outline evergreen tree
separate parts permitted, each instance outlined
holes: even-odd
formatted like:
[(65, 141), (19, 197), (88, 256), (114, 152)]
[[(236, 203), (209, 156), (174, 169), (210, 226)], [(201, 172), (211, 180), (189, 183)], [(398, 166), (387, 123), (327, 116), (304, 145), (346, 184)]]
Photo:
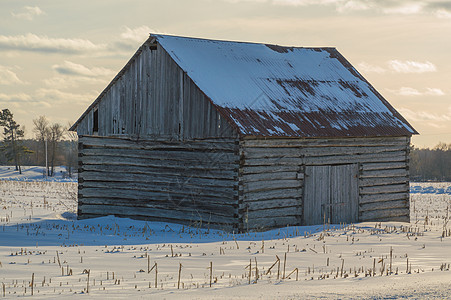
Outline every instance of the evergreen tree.
[(29, 149), (22, 144), (21, 140), (24, 136), (24, 130), (20, 128), (20, 125), (15, 122), (13, 118), (13, 114), (7, 109), (3, 109), (0, 113), (0, 124), (4, 129), (3, 133), (4, 137), (3, 144), (1, 148), (0, 148), (9, 162), (13, 161), (15, 165), (16, 171), (19, 171), (19, 174), (22, 174), (21, 165), (21, 160), (24, 155), (31, 152)]

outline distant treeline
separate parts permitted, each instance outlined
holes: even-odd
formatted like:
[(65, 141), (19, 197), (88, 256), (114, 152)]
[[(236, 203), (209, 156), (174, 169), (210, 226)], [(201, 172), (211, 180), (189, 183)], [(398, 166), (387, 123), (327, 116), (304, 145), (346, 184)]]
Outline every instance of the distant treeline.
[[(411, 149), (410, 172), (411, 181), (451, 181), (451, 144), (441, 143), (431, 149), (429, 148), (421, 149), (414, 147)], [(66, 166), (68, 170), (75, 170), (77, 166), (78, 149), (76, 140), (62, 140), (57, 143), (55, 159), (55, 165), (59, 165)], [(40, 141), (33, 139), (22, 140), (24, 146), (32, 151), (22, 158), (22, 164), (29, 166), (45, 166), (45, 149)], [(6, 157), (0, 155), (0, 165), (9, 165)], [(50, 166), (50, 149), (48, 149), (48, 163)]]
[(0, 128), (3, 129), (0, 145), (0, 165), (13, 165), (20, 175), (22, 172), (21, 166), (25, 165), (42, 166), (47, 166), (46, 171), (48, 176), (54, 176), (55, 166), (62, 165), (66, 166), (67, 174), (70, 178), (77, 165), (77, 134), (67, 130), (69, 129), (58, 123), (51, 124), (45, 116), (41, 116), (33, 120), (33, 126), (34, 139), (24, 139), (25, 131), (23, 127), (14, 120), (13, 114), (9, 109), (5, 108), (0, 110)]
[[(72, 173), (76, 170), (78, 158), (78, 138), (76, 132), (71, 132), (65, 127), (57, 123), (51, 124), (44, 115), (33, 120), (34, 129), (33, 127), (34, 139), (24, 139), (24, 129), (14, 120), (13, 115), (7, 108), (0, 111), (0, 126), (3, 130), (1, 135), (3, 139), (0, 143), (0, 165), (14, 165), (17, 171), (21, 172), (21, 165), (34, 166), (46, 166), (47, 160), (47, 170), (48, 176), (54, 176), (54, 166), (66, 166), (69, 177), (72, 177)], [(430, 180), (439, 181), (451, 181), (451, 144), (441, 143), (431, 149), (427, 148), (422, 150), (413, 146), (411, 150), (410, 171), (410, 177), (412, 181), (426, 181)]]
[[(54, 161), (54, 166), (65, 166), (68, 171), (67, 176), (72, 176), (69, 173), (76, 171), (77, 165), (77, 158), (78, 154), (76, 141), (63, 140), (57, 142)], [(43, 146), (41, 141), (30, 139), (25, 139), (21, 141), (23, 146), (27, 147), (31, 151), (22, 157), (21, 164), (23, 166), (46, 166), (45, 150), (45, 146)], [(50, 143), (47, 144), (47, 163), (50, 167), (53, 148), (51, 150)], [(6, 156), (0, 155), (0, 165), (11, 165), (11, 163)]]
[[(451, 144), (445, 144), (441, 143), (432, 149), (429, 148), (421, 149), (414, 147), (411, 149), (410, 172), (411, 181), (451, 181)], [(75, 170), (77, 167), (78, 148), (75, 141), (71, 140), (62, 140), (57, 143), (55, 159), (54, 164), (64, 166), (71, 171)], [(40, 141), (32, 139), (22, 140), (23, 145), (32, 151), (22, 157), (22, 165), (29, 166), (45, 166), (45, 149)], [(6, 156), (0, 155), (0, 165), (11, 165)], [(52, 150), (48, 149), (48, 163), (50, 166), (50, 155)]]
[(427, 181), (431, 180), (436, 181), (451, 181), (451, 144), (440, 143), (432, 149), (427, 148), (425, 149), (421, 149), (413, 147), (411, 151), (410, 172), (411, 181)]

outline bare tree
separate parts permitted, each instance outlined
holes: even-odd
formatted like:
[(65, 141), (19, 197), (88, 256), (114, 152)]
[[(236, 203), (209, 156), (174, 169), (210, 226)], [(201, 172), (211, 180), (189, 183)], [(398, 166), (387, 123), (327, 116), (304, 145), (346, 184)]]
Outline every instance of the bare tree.
[[(77, 133), (72, 131), (66, 130), (65, 133), (65, 137), (67, 140), (67, 147), (65, 152), (66, 160), (66, 166), (68, 174), (68, 175), (71, 179), (73, 173), (73, 169), (76, 167), (77, 159), (76, 160), (77, 156), (78, 137)], [(70, 128), (71, 123), (69, 123), (67, 128)]]
[[(44, 162), (46, 159), (46, 142), (48, 141), (49, 137), (50, 130), (49, 126), (49, 122), (45, 116), (41, 116), (38, 118), (33, 120), (34, 127), (33, 131), (36, 135), (36, 139), (41, 143), (42, 147), (42, 151), (44, 158)], [(50, 175), (48, 165), (47, 166), (47, 175)]]
[(50, 164), (51, 168), (50, 172), (50, 176), (54, 176), (54, 168), (55, 160), (57, 155), (58, 145), (62, 138), (64, 134), (65, 130), (61, 124), (57, 123), (53, 123), (49, 128), (49, 133), (50, 155)]

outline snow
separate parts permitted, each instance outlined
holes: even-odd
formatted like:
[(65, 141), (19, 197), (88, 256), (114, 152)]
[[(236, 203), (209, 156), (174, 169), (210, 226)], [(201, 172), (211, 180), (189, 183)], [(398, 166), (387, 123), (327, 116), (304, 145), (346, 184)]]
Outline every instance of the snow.
[[(344, 226), (336, 225), (323, 225), (303, 227), (291, 227), (268, 231), (239, 234), (157, 222), (146, 222), (110, 216), (85, 220), (76, 220), (76, 182), (8, 181), (2, 180), (0, 185), (0, 284), (4, 282), (6, 298), (31, 296), (30, 282), (34, 273), (34, 297), (40, 299), (87, 296), (88, 274), (89, 269), (89, 297), (103, 299), (107, 297), (120, 299), (130, 297), (141, 299), (152, 297), (169, 299), (192, 298), (200, 299), (321, 298), (343, 299), (366, 298), (448, 298), (451, 292), (449, 265), (451, 261), (451, 227), (448, 223), (451, 195), (444, 193), (415, 193), (411, 195), (411, 223), (387, 222), (378, 223), (370, 222)], [(422, 191), (447, 189), (451, 183), (412, 183), (412, 187), (420, 186)], [(277, 279), (277, 263), (268, 274), (268, 270), (276, 261), (276, 254), (280, 259), (280, 278)], [(284, 260), (286, 254), (285, 276), (298, 268), (298, 282), (295, 273), (283, 280)], [(157, 287), (155, 289), (155, 269), (148, 272), (155, 262), (158, 270)], [(210, 261), (213, 265), (213, 284), (209, 288)], [(250, 285), (246, 266), (252, 261)], [(176, 287), (181, 263), (180, 290)], [(392, 268), (390, 275), (390, 249), (393, 249)], [(374, 262), (376, 266), (375, 276), (371, 276)], [(255, 265), (256, 260), (259, 276), (257, 281)], [(408, 259), (411, 271), (406, 273)], [(344, 263), (343, 276), (340, 268)]]
[[(360, 76), (353, 68), (336, 58), (338, 52), (332, 48), (313, 48), (291, 47), (281, 51), (264, 44), (211, 40), (164, 35), (152, 35), (174, 60), (212, 101), (217, 106), (234, 109), (273, 112), (309, 113), (313, 112), (330, 113), (336, 118), (329, 120), (332, 128), (346, 130), (350, 127), (359, 125), (372, 127), (389, 125), (398, 128), (404, 128), (411, 133), (416, 132), (396, 116), (392, 112), (379, 97), (369, 83)], [(350, 113), (363, 116), (349, 121)], [(281, 129), (273, 135), (279, 135), (285, 132)], [(256, 132), (243, 131), (242, 134), (255, 134)], [(234, 120), (239, 124), (241, 120)]]
[[(306, 111), (331, 110), (335, 111), (355, 109), (357, 103), (362, 101), (350, 89), (344, 90), (338, 82), (340, 80), (357, 84), (359, 88), (370, 96), (369, 107), (373, 112), (389, 112), (386, 106), (372, 93), (367, 84), (353, 74), (336, 59), (330, 59), (330, 53), (323, 48), (293, 48), (285, 53), (275, 51), (263, 44), (225, 41), (219, 41), (163, 35), (154, 35), (162, 46), (212, 100), (218, 105), (225, 107), (247, 108), (250, 103), (254, 109), (266, 109), (271, 102), (266, 99), (279, 99), (287, 110)], [(276, 80), (300, 80), (317, 82), (317, 88), (314, 84), (310, 85), (317, 93), (303, 93), (296, 87), (287, 83), (280, 85)], [(256, 99), (262, 97), (262, 93), (266, 96), (264, 100), (251, 103)], [(332, 102), (325, 95), (337, 97)], [(307, 99), (300, 103), (299, 99)]]
[(446, 194), (451, 195), (451, 186), (448, 185), (448, 183), (434, 183), (434, 185), (429, 184), (431, 183), (426, 182), (424, 183), (420, 183), (412, 184), (410, 187), (410, 193), (415, 194)]
[(48, 181), (69, 182), (73, 182), (77, 181), (77, 175), (75, 172), (72, 176), (72, 178), (68, 178), (66, 168), (63, 166), (59, 166), (55, 167), (54, 176), (52, 177), (45, 177), (45, 167), (37, 166), (21, 166), (22, 174), (15, 170), (15, 166), (0, 166), (0, 180), (7, 180), (30, 181)]

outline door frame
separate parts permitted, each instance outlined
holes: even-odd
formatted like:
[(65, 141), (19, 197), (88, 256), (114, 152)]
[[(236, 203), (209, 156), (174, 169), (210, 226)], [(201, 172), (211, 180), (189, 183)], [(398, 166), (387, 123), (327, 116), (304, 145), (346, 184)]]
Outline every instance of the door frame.
[[(360, 189), (359, 185), (360, 181), (360, 163), (336, 163), (338, 164), (316, 165), (315, 164), (309, 165), (303, 165), (302, 168), (304, 171), (304, 175), (302, 195), (302, 206), (301, 225), (318, 225), (326, 223), (330, 220), (331, 223), (338, 223), (333, 221), (333, 217), (331, 214), (328, 221), (327, 218), (324, 223), (324, 214), (322, 208), (323, 204), (324, 205), (330, 208), (330, 211), (332, 211), (333, 201), (330, 177), (330, 172), (334, 166), (354, 166), (351, 174), (353, 174), (355, 178), (354, 185), (351, 181), (350, 191), (356, 199), (350, 200), (351, 207), (354, 211), (350, 213), (351, 222), (358, 222), (359, 218), (359, 203)], [(328, 182), (329, 190), (328, 203), (320, 203), (320, 210), (322, 215), (320, 224), (310, 224), (306, 222), (306, 201), (307, 181), (309, 176), (309, 167), (329, 167), (329, 175)], [(353, 204), (355, 206), (353, 209)], [(342, 221), (338, 221), (341, 223)]]

